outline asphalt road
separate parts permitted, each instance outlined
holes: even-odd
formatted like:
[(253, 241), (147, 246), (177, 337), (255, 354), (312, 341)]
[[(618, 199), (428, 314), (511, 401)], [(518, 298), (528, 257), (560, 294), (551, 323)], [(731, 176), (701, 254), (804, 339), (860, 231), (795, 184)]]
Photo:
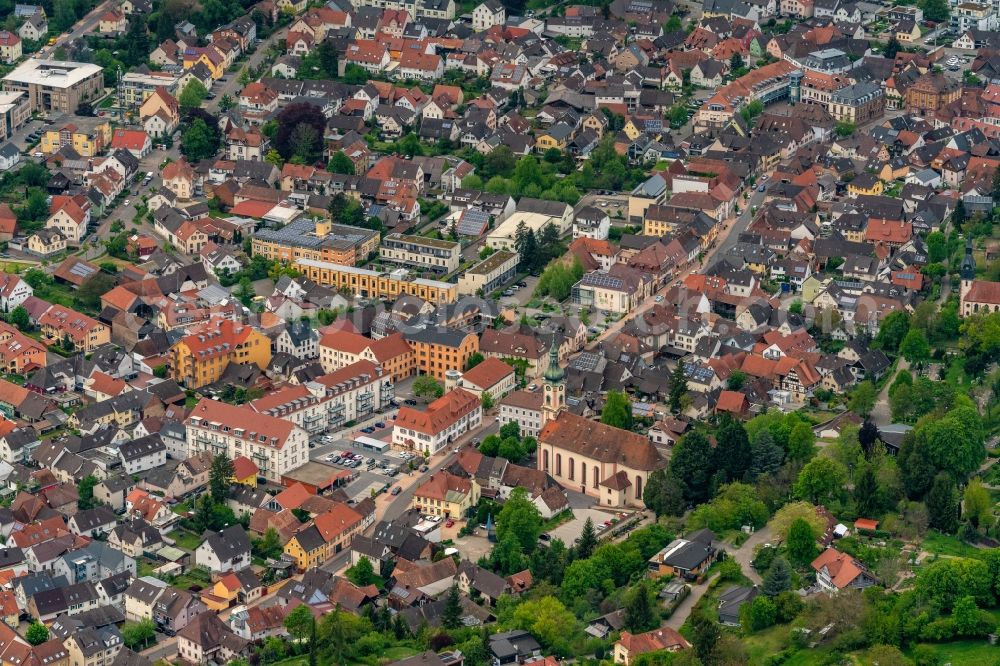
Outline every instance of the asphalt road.
[(55, 44), (51, 46), (46, 46), (39, 50), (38, 56), (42, 58), (46, 58), (60, 46), (84, 36), (92, 32), (95, 27), (99, 22), (99, 17), (106, 11), (117, 5), (113, 0), (106, 0), (95, 7), (94, 9), (75, 24), (70, 32), (59, 35)]
[(288, 28), (283, 28), (276, 31), (266, 40), (259, 43), (247, 62), (242, 64), (240, 70), (236, 69), (228, 73), (221, 79), (222, 87), (216, 89), (217, 81), (213, 88), (214, 98), (204, 104), (206, 110), (213, 114), (219, 112), (219, 105), (224, 95), (229, 94), (235, 99), (242, 87), (239, 81), (240, 71), (244, 67), (258, 67), (266, 56), (269, 46), (279, 40), (284, 40)]

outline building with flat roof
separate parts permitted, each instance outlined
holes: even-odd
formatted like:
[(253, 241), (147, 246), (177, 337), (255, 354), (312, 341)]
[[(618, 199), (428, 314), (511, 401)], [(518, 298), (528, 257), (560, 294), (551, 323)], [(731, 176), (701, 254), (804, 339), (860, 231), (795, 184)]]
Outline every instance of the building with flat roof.
[(104, 88), (103, 69), (97, 64), (35, 59), (29, 59), (1, 79), (4, 91), (19, 91), (27, 93), (31, 111), (75, 113), (80, 105), (95, 99), (102, 93)]
[(391, 233), (383, 238), (380, 249), (380, 256), (383, 260), (396, 263), (416, 266), (444, 274), (450, 273), (458, 269), (461, 259), (461, 244), (457, 242), (431, 238), (415, 235), (406, 235), (398, 233)]
[(517, 252), (505, 250), (498, 250), (484, 260), (468, 269), (458, 280), (458, 293), (462, 295), (476, 295), (481, 292), (484, 296), (505, 284), (515, 276), (520, 257)]
[(329, 263), (353, 266), (377, 252), (379, 247), (379, 233), (373, 230), (344, 225), (334, 224), (327, 220), (314, 220), (302, 217), (278, 229), (262, 229), (256, 232), (252, 241), (252, 254), (263, 256), (271, 260), (293, 261), (308, 259), (323, 263)]
[(171, 95), (177, 97), (180, 93), (179, 84), (180, 76), (167, 72), (151, 72), (147, 73), (135, 72), (129, 72), (122, 77), (120, 85), (123, 103), (128, 108), (139, 107), (158, 87), (162, 87)]
[(322, 285), (347, 290), (364, 298), (394, 299), (404, 295), (415, 296), (435, 304), (454, 303), (458, 297), (457, 284), (414, 277), (405, 269), (399, 269), (389, 272), (380, 272), (332, 262), (301, 258), (296, 258), (293, 263), (306, 277)]
[(14, 133), (30, 120), (32, 110), (26, 93), (19, 91), (10, 91), (8, 92), (0, 92), (0, 141), (8, 139)]
[(517, 204), (517, 210), (487, 235), (486, 244), (495, 249), (513, 250), (515, 245), (515, 237), (519, 223), (524, 222), (526, 226), (537, 234), (548, 224), (552, 224), (561, 235), (565, 233), (571, 228), (573, 207), (561, 202), (542, 200), (523, 197)]

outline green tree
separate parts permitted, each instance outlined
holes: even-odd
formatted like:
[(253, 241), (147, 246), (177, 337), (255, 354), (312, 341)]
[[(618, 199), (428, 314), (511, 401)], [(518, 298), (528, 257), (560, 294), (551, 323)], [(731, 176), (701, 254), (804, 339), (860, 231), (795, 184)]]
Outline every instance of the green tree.
[(727, 381), (727, 389), (734, 391), (738, 391), (744, 387), (748, 378), (745, 372), (738, 370), (734, 370), (730, 375)]
[(873, 383), (869, 379), (859, 383), (851, 393), (848, 403), (849, 409), (853, 411), (865, 419), (871, 414), (874, 408), (877, 397), (877, 392)]
[[(939, 231), (935, 231), (928, 234), (926, 238), (926, 242), (928, 253), (928, 263), (939, 263), (944, 261), (947, 257), (947, 243), (945, 234)], [(1000, 174), (1000, 170), (996, 173)]]
[(929, 490), (934, 480), (937, 470), (931, 461), (926, 438), (917, 436), (911, 431), (903, 439), (898, 456), (898, 461), (905, 492), (910, 499), (919, 500), (923, 498)]
[(694, 614), (691, 620), (691, 640), (695, 653), (702, 664), (708, 664), (716, 649), (721, 635), (720, 627), (716, 620), (705, 611)]
[(483, 411), (488, 411), (493, 408), (495, 403), (493, 397), (489, 391), (483, 391), (481, 395), (481, 403)]
[(929, 526), (947, 534), (953, 534), (957, 529), (958, 525), (959, 509), (953, 480), (951, 476), (943, 472), (936, 476), (928, 494), (926, 502)]
[(866, 465), (863, 469), (854, 486), (853, 495), (855, 502), (858, 516), (863, 517), (874, 517), (880, 510), (878, 482), (874, 471), (870, 465)]
[(444, 393), (444, 386), (430, 375), (421, 375), (416, 378), (413, 383), (412, 390), (414, 396), (428, 402), (441, 397)]
[(840, 494), (847, 483), (847, 470), (841, 463), (824, 456), (819, 456), (810, 461), (802, 468), (794, 485), (795, 494), (800, 498), (805, 499), (817, 504), (830, 502)]
[(192, 122), (188, 128), (183, 131), (181, 138), (181, 152), (189, 161), (198, 161), (214, 156), (218, 150), (219, 142), (217, 134), (210, 129), (203, 119), (199, 118)]
[(669, 391), (669, 408), (674, 415), (678, 415), (684, 407), (684, 399), (686, 398), (688, 390), (687, 381), (682, 362), (678, 361), (671, 375)]
[(363, 587), (369, 585), (374, 585), (380, 582), (379, 579), (369, 558), (365, 557), (361, 557), (356, 564), (351, 567), (345, 572), (349, 580), (359, 587)]
[(964, 492), (963, 505), (964, 516), (974, 528), (987, 527), (992, 523), (992, 504), (989, 493), (978, 478), (971, 478), (967, 484)]
[(481, 352), (475, 352), (470, 355), (465, 365), (464, 370), (466, 371), (470, 370), (478, 365), (483, 362), (485, 358)]
[(856, 126), (854, 123), (847, 121), (839, 121), (835, 127), (835, 132), (839, 137), (844, 138), (852, 136), (856, 130)]
[(880, 349), (890, 354), (896, 353), (910, 327), (909, 316), (905, 311), (893, 311), (886, 316), (881, 323), (879, 331), (872, 342), (872, 348)]
[(784, 451), (774, 440), (773, 436), (769, 430), (764, 429), (759, 431), (751, 444), (751, 460), (750, 475), (752, 479), (762, 475), (773, 474), (779, 470), (784, 460)]
[(636, 585), (625, 595), (624, 620), (626, 628), (631, 632), (636, 633), (644, 632), (654, 628), (659, 625), (659, 616), (655, 609), (650, 590), (641, 583)]
[(817, 552), (816, 537), (810, 524), (802, 519), (798, 519), (790, 526), (786, 547), (786, 551), (790, 560), (798, 566), (803, 567), (811, 563), (816, 556)]
[(36, 619), (28, 627), (25, 633), (25, 639), (32, 645), (39, 645), (47, 640), (49, 636), (49, 632), (46, 626)]
[(569, 655), (574, 639), (582, 639), (578, 619), (554, 596), (546, 596), (538, 599), (533, 599), (523, 602), (515, 609), (509, 626), (522, 628), (530, 632), (547, 652), (565, 655)]
[(582, 528), (580, 536), (575, 547), (576, 554), (577, 558), (582, 559), (589, 558), (598, 544), (598, 541), (592, 519), (588, 516)]
[(332, 154), (326, 170), (336, 173), (351, 175), (355, 175), (355, 165), (346, 155), (343, 151), (339, 150)]
[(907, 333), (902, 342), (899, 349), (899, 353), (908, 361), (912, 364), (919, 364), (924, 362), (930, 358), (930, 347), (923, 332), (912, 327)]
[(121, 631), (123, 642), (128, 649), (140, 651), (148, 647), (156, 641), (156, 628), (152, 619), (145, 618), (137, 622), (127, 622), (122, 626)]
[(701, 431), (693, 431), (682, 437), (675, 446), (669, 465), (671, 476), (680, 487), (684, 498), (691, 503), (701, 503), (708, 498), (710, 490), (710, 481), (714, 473), (712, 448), (708, 440)]
[(204, 84), (196, 78), (192, 78), (184, 88), (179, 97), (178, 101), (182, 109), (189, 109), (199, 107), (208, 95), (208, 91)]
[(447, 593), (445, 607), (442, 614), (442, 625), (448, 629), (454, 629), (461, 626), (461, 617), (462, 611), (458, 586), (454, 583)]
[(950, 411), (943, 417), (923, 423), (915, 431), (916, 438), (926, 440), (929, 460), (937, 469), (950, 472), (955, 480), (964, 480), (978, 468), (985, 458), (984, 438), (981, 419), (973, 406), (963, 406)]
[(293, 638), (302, 641), (309, 637), (312, 633), (315, 620), (311, 608), (307, 605), (303, 604), (298, 606), (286, 615), (284, 619), (283, 624)]
[(643, 490), (643, 501), (647, 508), (654, 511), (657, 517), (668, 515), (681, 515), (685, 507), (685, 502), (679, 484), (662, 469), (652, 471)]
[(106, 293), (115, 287), (115, 279), (106, 273), (101, 272), (97, 272), (87, 279), (78, 289), (75, 296), (75, 301), (82, 309), (90, 311), (99, 311), (101, 307), (101, 297)]
[(515, 537), (523, 552), (530, 553), (537, 547), (538, 538), (542, 531), (542, 519), (537, 507), (529, 500), (526, 489), (518, 487), (514, 489), (497, 518), (496, 533), (498, 540), (502, 540), (505, 535), (509, 534)]
[(815, 436), (811, 427), (808, 423), (800, 422), (793, 427), (789, 433), (788, 444), (788, 457), (794, 460), (803, 461), (807, 460), (812, 456), (815, 444)]
[(752, 463), (752, 453), (747, 434), (741, 422), (727, 415), (723, 415), (720, 419), (720, 425), (716, 431), (717, 444), (714, 451), (715, 459), (714, 466), (721, 482), (741, 480), (750, 468)]
[(78, 507), (81, 511), (95, 507), (94, 498), (94, 487), (99, 483), (99, 479), (92, 475), (86, 475), (78, 484)]
[(228, 498), (229, 488), (234, 475), (234, 469), (232, 461), (224, 454), (219, 454), (213, 459), (210, 471), (210, 477), (209, 482), (210, 494), (213, 501), (220, 504), (225, 502)]
[(631, 404), (627, 395), (623, 392), (613, 390), (608, 392), (604, 407), (602, 411), (601, 422), (608, 425), (625, 430), (631, 430), (633, 423), (633, 418)]
[(266, 559), (279, 559), (282, 553), (282, 545), (279, 534), (274, 527), (268, 527), (263, 537), (254, 544), (256, 553), (259, 556)]
[(901, 45), (896, 36), (893, 30), (890, 38), (883, 50), (883, 54), (887, 59), (894, 60), (897, 54), (901, 49)]
[(746, 631), (753, 632), (760, 631), (774, 625), (777, 619), (777, 606), (768, 596), (758, 596), (749, 603), (742, 606), (740, 610), (740, 618), (741, 624)]
[(784, 557), (779, 556), (774, 558), (768, 570), (763, 578), (761, 590), (764, 595), (772, 598), (791, 589), (791, 570), (788, 563)]
[(9, 313), (7, 318), (9, 322), (23, 332), (30, 331), (32, 327), (29, 312), (22, 306), (20, 305), (16, 307)]

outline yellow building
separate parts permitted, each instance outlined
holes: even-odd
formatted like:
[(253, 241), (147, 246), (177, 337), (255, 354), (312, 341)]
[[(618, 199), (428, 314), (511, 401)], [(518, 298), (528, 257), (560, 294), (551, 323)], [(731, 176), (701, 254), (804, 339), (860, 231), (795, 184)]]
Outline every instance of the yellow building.
[(67, 342), (72, 343), (72, 348), (77, 351), (90, 352), (102, 345), (110, 343), (110, 328), (94, 319), (61, 305), (53, 304), (38, 318), (38, 324), (43, 340), (50, 344), (60, 344), (67, 348)]
[(105, 122), (97, 125), (90, 130), (82, 129), (71, 123), (59, 129), (47, 131), (43, 134), (39, 149), (46, 154), (56, 153), (62, 146), (70, 146), (80, 155), (84, 157), (93, 157), (99, 155), (111, 143), (112, 131), (110, 124)]
[(66, 250), (67, 246), (67, 240), (65, 236), (56, 229), (44, 228), (29, 236), (27, 243), (28, 251), (33, 254), (44, 257), (50, 256)]
[(411, 279), (410, 274), (404, 269), (386, 273), (328, 262), (309, 259), (296, 259), (295, 266), (305, 277), (319, 284), (345, 290), (365, 298), (395, 299), (403, 295), (415, 296), (434, 304), (454, 303), (458, 298), (457, 284), (419, 278)]
[(536, 138), (536, 151), (541, 152), (554, 148), (560, 150), (565, 150), (568, 142), (572, 137), (572, 131), (567, 124), (556, 124), (547, 132), (543, 133)]
[(185, 50), (183, 61), (183, 67), (185, 70), (190, 69), (199, 63), (204, 64), (211, 74), (214, 81), (219, 79), (225, 74), (225, 58), (217, 49), (210, 45), (204, 48), (192, 47)]
[(848, 195), (854, 197), (861, 195), (881, 195), (884, 190), (883, 182), (876, 176), (867, 172), (859, 175), (852, 180), (848, 185)]
[(460, 477), (445, 471), (439, 471), (428, 478), (414, 493), (411, 506), (425, 514), (460, 519), (465, 517), (467, 511), (478, 504), (481, 494), (481, 489), (475, 479)]
[(233, 460), (233, 466), (234, 474), (231, 478), (231, 483), (243, 485), (253, 488), (257, 488), (257, 482), (259, 470), (257, 466), (248, 458), (244, 456), (239, 456)]
[(186, 336), (176, 343), (172, 349), (174, 379), (185, 384), (187, 388), (198, 388), (218, 381), (230, 362), (257, 364), (263, 371), (272, 360), (270, 340), (252, 327), (225, 319), (215, 330), (205, 330)]

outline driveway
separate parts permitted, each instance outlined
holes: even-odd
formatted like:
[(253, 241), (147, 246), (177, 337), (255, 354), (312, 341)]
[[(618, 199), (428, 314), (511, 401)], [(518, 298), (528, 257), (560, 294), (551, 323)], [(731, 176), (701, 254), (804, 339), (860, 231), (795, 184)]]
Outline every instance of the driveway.
[[(769, 542), (771, 538), (771, 530), (769, 524), (753, 534), (738, 549), (727, 549), (728, 556), (740, 564), (744, 575), (755, 584), (761, 584), (761, 578), (750, 566), (754, 550), (757, 545)], [(671, 628), (679, 630), (690, 615), (695, 606), (708, 589), (710, 581), (717, 576), (715, 576), (701, 584), (691, 585), (691, 592), (680, 604), (665, 624)]]

